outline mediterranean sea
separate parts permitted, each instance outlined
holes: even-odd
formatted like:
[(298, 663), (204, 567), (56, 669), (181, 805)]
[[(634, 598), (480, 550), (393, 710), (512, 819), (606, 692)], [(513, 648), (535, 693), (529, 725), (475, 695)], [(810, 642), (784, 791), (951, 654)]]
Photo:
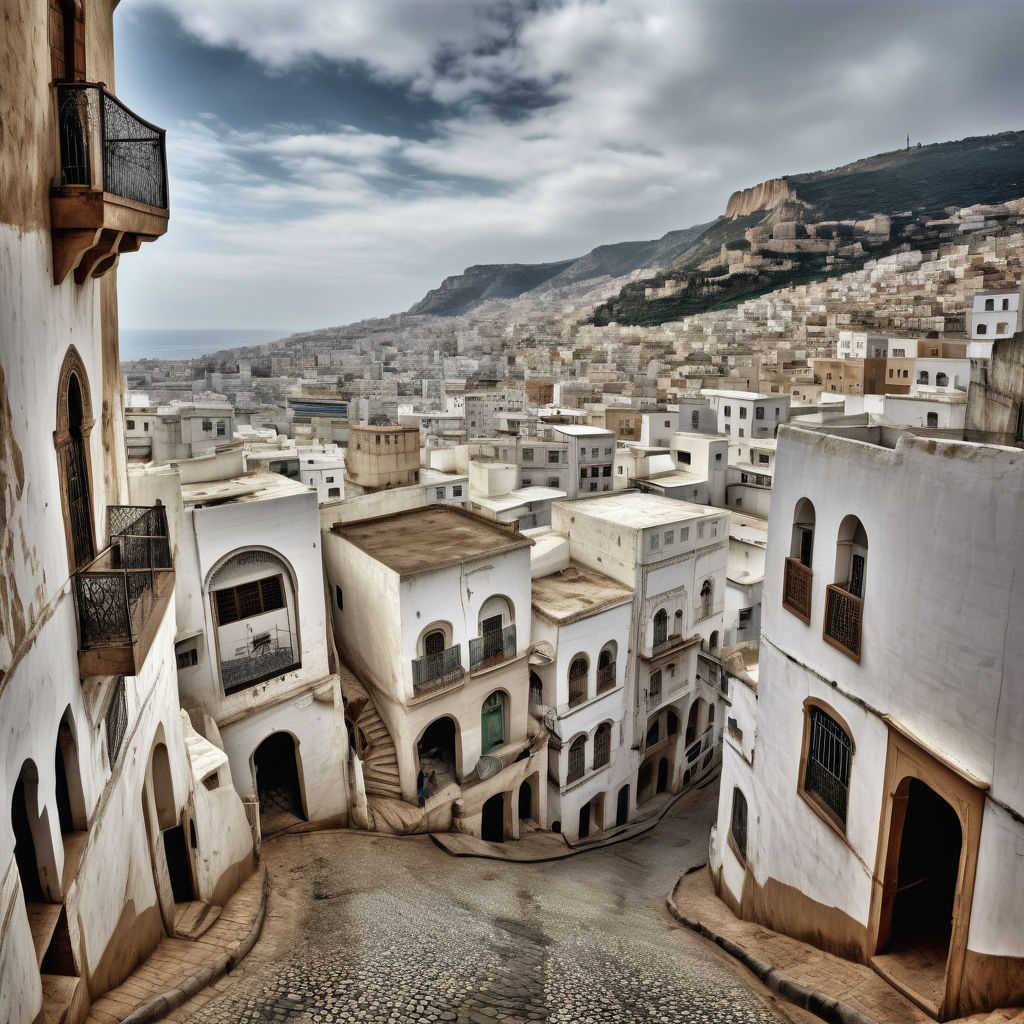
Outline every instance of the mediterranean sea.
[(259, 329), (225, 329), (121, 328), (120, 333), (120, 355), (122, 361), (147, 358), (171, 360), (195, 358), (222, 350), (252, 345), (257, 345), (283, 338), (292, 332), (286, 329), (271, 328)]

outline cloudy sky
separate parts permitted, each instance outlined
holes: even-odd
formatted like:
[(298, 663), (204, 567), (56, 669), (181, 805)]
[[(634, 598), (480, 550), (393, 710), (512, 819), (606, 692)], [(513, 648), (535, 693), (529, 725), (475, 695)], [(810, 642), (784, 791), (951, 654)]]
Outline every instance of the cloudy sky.
[(933, 0), (467, 0), (123, 0), (115, 15), (118, 96), (135, 110), (167, 129), (172, 214), (169, 234), (120, 265), (121, 316), (124, 327), (241, 327), (301, 330), (404, 310), (443, 278), (473, 263), (547, 261), (577, 256), (605, 242), (652, 237), (720, 215), (731, 191), (776, 175), (826, 168), (915, 141), (931, 142), (1024, 127), (1023, 5), (1017, 0), (974, 2)]

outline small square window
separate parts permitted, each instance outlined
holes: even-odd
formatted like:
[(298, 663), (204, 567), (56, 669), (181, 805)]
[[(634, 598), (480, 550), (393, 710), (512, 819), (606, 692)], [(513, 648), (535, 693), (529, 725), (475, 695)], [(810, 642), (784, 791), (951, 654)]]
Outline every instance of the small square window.
[(435, 489), (435, 496), (437, 500), (443, 500), (445, 497), (445, 487), (439, 487)]
[(660, 543), (660, 538), (658, 534), (651, 534), (649, 538), (649, 549), (653, 551), (659, 549)]
[(755, 419), (761, 420), (765, 418), (765, 411), (763, 407), (755, 407)]
[(558, 450), (548, 450), (548, 464), (557, 464), (559, 461), (559, 454)]
[(460, 485), (453, 485), (453, 496), (458, 497), (462, 496), (463, 492), (463, 487)]
[(715, 461), (717, 462), (721, 462), (722, 460), (722, 454), (720, 453), (716, 453), (715, 457)]
[(150, 424), (147, 420), (143, 423), (143, 427), (144, 431), (148, 432), (150, 428)]
[(196, 649), (191, 649), (181, 652), (176, 655), (176, 662), (178, 670), (196, 666), (198, 662), (198, 658)]
[(335, 478), (333, 477), (335, 476), (327, 476), (325, 479), (326, 483), (334, 483)]
[(524, 461), (534, 461), (534, 450), (531, 448), (524, 448), (522, 451), (522, 457)]
[(744, 437), (745, 433), (744, 428), (739, 428), (739, 429), (738, 433), (739, 437)]
[(606, 477), (611, 476), (611, 471), (612, 467), (610, 465), (606, 465), (602, 467), (602, 476)]
[(739, 419), (747, 419), (747, 407), (740, 407), (739, 412)]
[(680, 541), (683, 542), (687, 541), (689, 536), (689, 527), (685, 527), (680, 529)]
[(328, 490), (328, 498), (341, 497), (340, 487), (329, 487)]
[(132, 419), (128, 419), (126, 422), (126, 429), (131, 430), (136, 429), (135, 421)]
[(669, 530), (664, 533), (664, 542), (666, 546), (673, 543), (674, 539), (674, 530)]
[(727, 417), (731, 416), (731, 407), (727, 405), (724, 408), (724, 415)]
[(598, 487), (597, 483), (595, 482), (591, 482), (589, 486), (589, 490), (592, 491), (596, 491)]
[(697, 533), (698, 539), (703, 538), (704, 534), (704, 524), (700, 522), (697, 526)]
[(212, 421), (208, 420), (202, 420), (202, 429), (204, 432), (208, 432), (212, 431), (213, 427)]

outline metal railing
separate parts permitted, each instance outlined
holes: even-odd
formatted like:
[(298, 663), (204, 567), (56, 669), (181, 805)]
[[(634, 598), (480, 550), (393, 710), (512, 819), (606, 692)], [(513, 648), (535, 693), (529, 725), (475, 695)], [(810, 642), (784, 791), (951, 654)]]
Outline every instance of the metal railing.
[(783, 595), (783, 607), (809, 625), (810, 620), (813, 572), (797, 558), (787, 557), (785, 561)]
[(470, 666), (472, 670), (479, 670), (500, 664), (516, 656), (516, 628), (514, 623), (501, 629), (470, 640)]
[(438, 689), (462, 677), (464, 672), (461, 660), (461, 645), (456, 645), (438, 652), (425, 655), (412, 661), (414, 693), (418, 695)]
[(615, 687), (616, 680), (616, 664), (614, 661), (597, 669), (597, 693), (599, 694)]
[(584, 672), (576, 675), (570, 675), (568, 681), (568, 707), (573, 708), (583, 703), (587, 700), (588, 692), (588, 672)]
[(141, 633), (155, 604), (157, 585), (162, 575), (173, 570), (164, 508), (113, 506), (108, 508), (109, 546), (88, 565), (74, 575), (74, 589), (80, 632), (80, 647), (85, 650), (109, 647), (132, 646)]
[(834, 584), (826, 586), (826, 597), (823, 636), (828, 643), (859, 663), (861, 659), (863, 600)]
[(87, 186), (160, 209), (168, 208), (165, 142), (165, 131), (138, 117), (100, 84), (71, 82), (56, 84), (57, 104), (57, 124), (61, 163), (61, 186)]
[(223, 686), (226, 694), (251, 686), (299, 667), (301, 662), (295, 652), (291, 630), (274, 627), (252, 637), (247, 644), (236, 647), (233, 658), (221, 661), (221, 674)]

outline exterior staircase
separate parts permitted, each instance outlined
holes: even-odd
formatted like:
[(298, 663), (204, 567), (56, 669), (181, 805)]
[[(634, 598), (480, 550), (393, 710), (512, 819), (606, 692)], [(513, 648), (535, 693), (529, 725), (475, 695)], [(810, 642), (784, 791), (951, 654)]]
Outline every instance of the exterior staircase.
[(371, 698), (367, 697), (355, 724), (361, 735), (360, 740), (365, 740), (365, 746), (359, 754), (363, 763), (363, 776), (366, 793), (400, 799), (401, 790), (396, 752), (393, 741), (385, 724), (378, 714)]

